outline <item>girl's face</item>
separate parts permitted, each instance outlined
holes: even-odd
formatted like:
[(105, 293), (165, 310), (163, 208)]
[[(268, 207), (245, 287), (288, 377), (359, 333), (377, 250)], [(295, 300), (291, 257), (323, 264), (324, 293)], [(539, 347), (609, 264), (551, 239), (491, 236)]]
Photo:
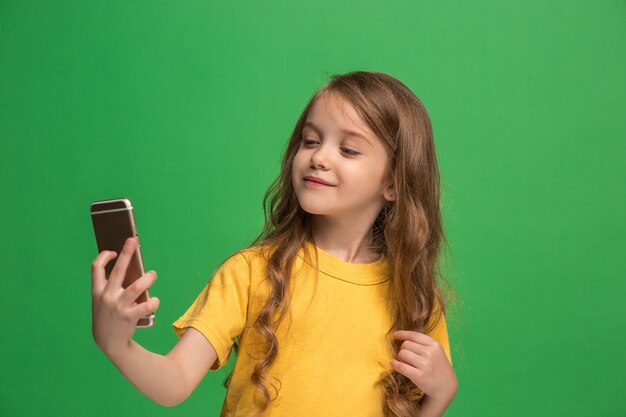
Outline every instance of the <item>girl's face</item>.
[[(351, 219), (366, 217), (372, 219), (380, 212), (385, 200), (393, 200), (393, 193), (390, 178), (386, 178), (389, 167), (388, 155), (382, 143), (362, 120), (352, 105), (336, 93), (322, 95), (316, 100), (311, 108), (301, 135), (302, 141), (293, 161), (292, 170), (293, 186), (301, 207), (309, 213), (333, 217)], [(330, 185), (323, 185), (305, 178), (309, 176), (317, 177)]]

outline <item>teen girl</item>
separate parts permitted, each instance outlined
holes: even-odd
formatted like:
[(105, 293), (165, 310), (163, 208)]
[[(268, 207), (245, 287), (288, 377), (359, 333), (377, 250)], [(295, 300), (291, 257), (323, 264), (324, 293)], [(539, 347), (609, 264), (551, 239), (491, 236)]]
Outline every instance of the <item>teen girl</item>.
[(280, 175), (269, 188), (263, 201), (266, 217), (264, 228), (254, 242), (225, 259), (186, 312), (172, 324), (180, 340), (167, 355), (154, 354), (132, 340), (137, 320), (159, 308), (156, 296), (138, 305), (134, 300), (155, 282), (156, 272), (150, 271), (126, 289), (120, 285), (137, 242), (129, 238), (107, 281), (104, 268), (118, 254), (103, 250), (92, 263), (93, 336), (98, 347), (139, 390), (159, 404), (173, 406), (187, 399), (208, 371), (225, 367), (233, 347), (237, 354), (234, 370), (224, 383), (228, 388), (220, 416), (403, 416), (441, 416), (455, 396), (458, 383), (453, 370), (445, 318), (446, 304), (437, 280), (440, 243), (444, 239), (439, 197), (439, 175), (431, 125), (422, 103), (402, 82), (384, 73), (358, 71), (332, 77), (311, 99), (297, 122), (284, 154)]

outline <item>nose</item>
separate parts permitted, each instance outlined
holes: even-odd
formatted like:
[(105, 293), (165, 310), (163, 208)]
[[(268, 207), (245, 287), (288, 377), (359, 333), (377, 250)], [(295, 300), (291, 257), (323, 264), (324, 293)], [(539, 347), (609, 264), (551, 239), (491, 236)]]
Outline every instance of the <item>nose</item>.
[(325, 156), (321, 146), (311, 155), (310, 166), (312, 168), (317, 168), (326, 169), (327, 165), (326, 160), (326, 156)]

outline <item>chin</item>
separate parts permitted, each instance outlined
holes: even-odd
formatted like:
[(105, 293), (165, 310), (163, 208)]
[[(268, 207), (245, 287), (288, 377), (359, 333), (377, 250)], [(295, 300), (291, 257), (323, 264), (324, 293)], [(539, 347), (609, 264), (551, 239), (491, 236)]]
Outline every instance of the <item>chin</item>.
[(310, 214), (319, 215), (327, 214), (328, 210), (323, 207), (321, 207), (318, 205), (304, 204), (300, 204), (300, 207), (306, 212)]
[(298, 198), (299, 206), (306, 212), (312, 214), (319, 215), (328, 214), (329, 210), (328, 206), (324, 204), (320, 204), (320, 201), (306, 201), (312, 199), (307, 199), (301, 200), (303, 199)]

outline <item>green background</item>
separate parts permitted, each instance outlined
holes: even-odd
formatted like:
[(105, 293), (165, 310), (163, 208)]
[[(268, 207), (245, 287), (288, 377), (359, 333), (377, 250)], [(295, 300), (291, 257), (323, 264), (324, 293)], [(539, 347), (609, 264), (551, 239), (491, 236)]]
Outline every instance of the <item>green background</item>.
[(78, 415), (95, 416), (218, 416), (225, 393), (221, 383), (233, 366), (208, 374), (188, 400), (174, 408), (161, 407), (138, 392), (97, 348), (91, 336), (90, 264), (98, 253), (88, 210), (91, 201), (125, 196), (133, 201), (146, 269), (157, 270), (159, 278), (150, 291), (161, 300), (154, 329), (138, 329), (134, 339), (151, 351), (166, 354), (177, 340), (170, 324), (187, 309), (220, 261), (256, 237), (263, 222), (262, 195), (278, 172), (281, 154), (297, 118), (310, 96), (333, 74), (360, 69), (386, 72), (405, 82), (425, 104), (432, 120), (442, 176), (444, 215), (452, 251), (446, 262), (446, 274), (459, 296), (448, 317), (452, 354), (460, 388), (445, 416), (626, 416), (624, 344), (626, 340), (624, 305), (625, 219), (626, 2), (622, 1), (429, 2), (421, 1), (359, 1), (300, 2), (22, 1), (0, 3), (0, 168), (3, 198), (0, 297), (3, 326), (0, 416)]

